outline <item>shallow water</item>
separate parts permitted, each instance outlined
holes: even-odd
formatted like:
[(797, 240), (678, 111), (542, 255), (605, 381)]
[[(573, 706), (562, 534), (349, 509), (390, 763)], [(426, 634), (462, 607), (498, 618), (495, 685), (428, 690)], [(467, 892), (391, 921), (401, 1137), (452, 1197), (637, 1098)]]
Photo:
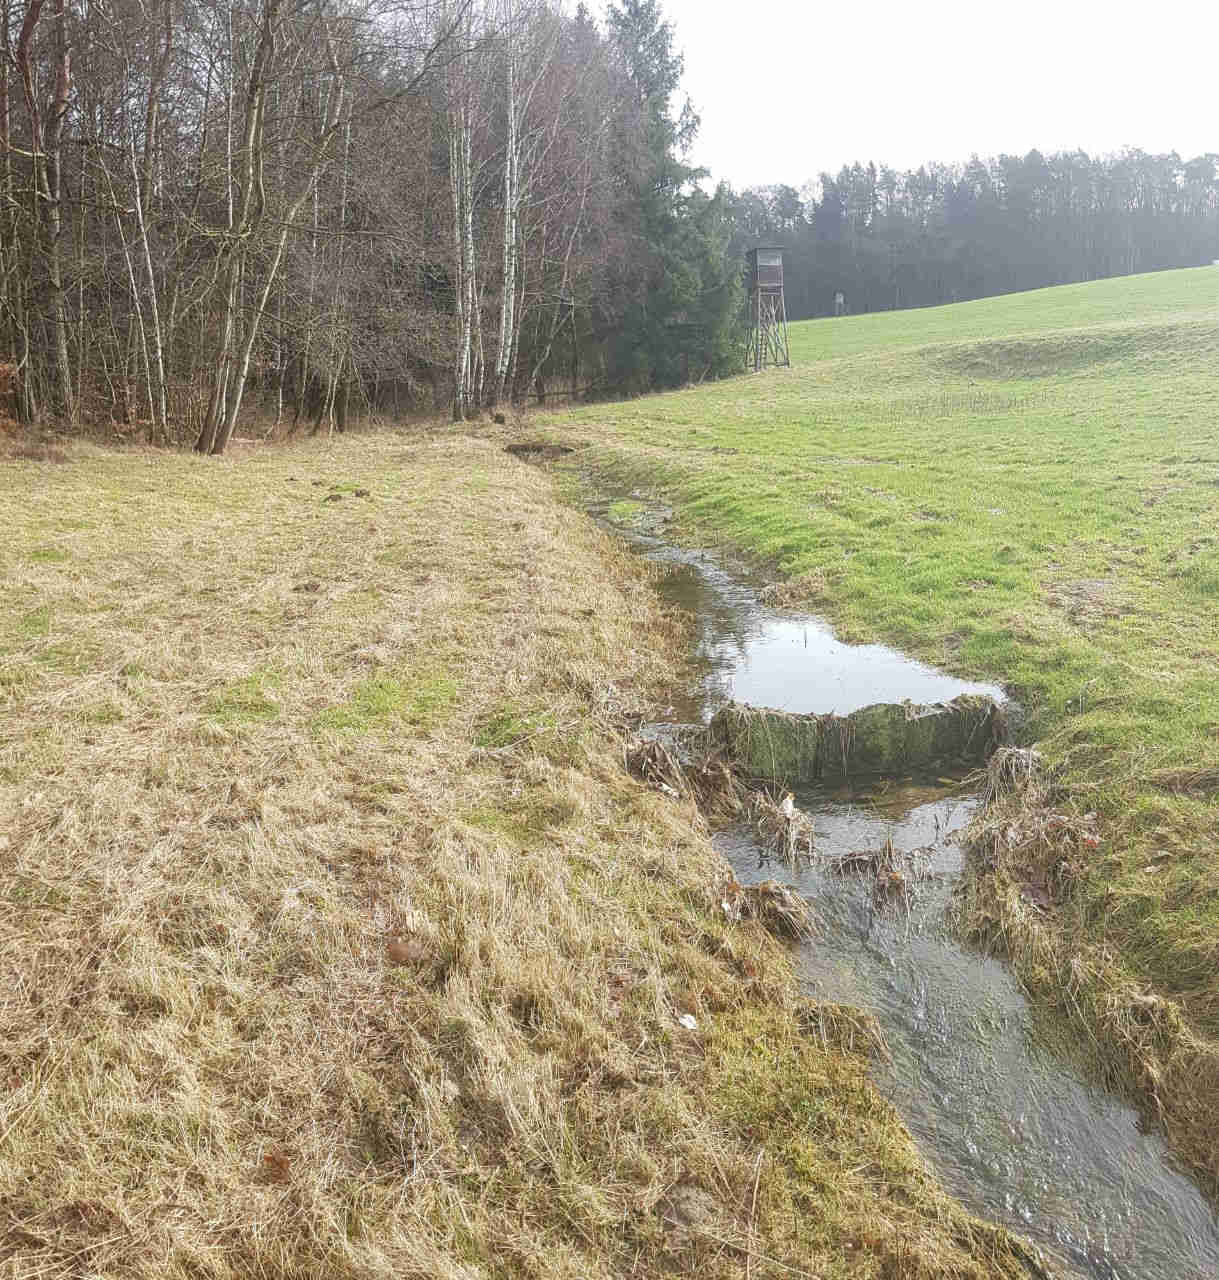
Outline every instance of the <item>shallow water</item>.
[[(943, 1180), (972, 1211), (1018, 1230), (1076, 1273), (1105, 1280), (1195, 1280), (1219, 1276), (1219, 1220), (1158, 1136), (1141, 1132), (1136, 1112), (1089, 1081), (1052, 1043), (1053, 1028), (1037, 1018), (1005, 965), (956, 944), (946, 916), (963, 863), (955, 838), (977, 803), (934, 780), (930, 786), (874, 781), (870, 794), (804, 793), (796, 798), (816, 818), (816, 854), (810, 866), (793, 871), (767, 864), (746, 828), (727, 829), (715, 838), (743, 881), (779, 877), (797, 886), (812, 902), (819, 922), (815, 941), (799, 948), (799, 969), (811, 995), (871, 1010), (882, 1026), (892, 1061), (876, 1065), (875, 1075)], [(875, 702), (944, 700), (968, 691), (1003, 698), (1001, 689), (956, 680), (881, 646), (847, 646), (821, 621), (764, 607), (748, 575), (730, 573), (708, 556), (674, 549), (658, 538), (635, 534), (630, 538), (647, 557), (672, 567), (658, 585), (664, 598), (694, 614), (697, 635), (689, 697), (670, 711), (675, 720), (705, 723), (726, 698), (794, 711), (843, 714)], [(868, 877), (835, 875), (826, 862), (847, 852), (880, 847), (889, 836), (898, 850), (916, 851), (917, 876), (910, 904), (875, 906)]]
[[(956, 944), (944, 918), (963, 862), (954, 834), (970, 819), (975, 799), (904, 793), (900, 789), (875, 806), (805, 792), (796, 800), (816, 817), (815, 859), (796, 872), (765, 864), (747, 829), (722, 831), (715, 839), (743, 882), (776, 876), (798, 887), (813, 904), (818, 921), (815, 941), (799, 948), (799, 970), (811, 995), (871, 1010), (878, 1017), (892, 1061), (876, 1065), (875, 1076), (948, 1186), (971, 1210), (1018, 1230), (1086, 1275), (1112, 1280), (1191, 1280), (1219, 1276), (1219, 1223), (1191, 1179), (1176, 1169), (1162, 1138), (1141, 1132), (1135, 1111), (1089, 1082), (1054, 1049), (1007, 967)], [(828, 861), (860, 849), (879, 848), (889, 836), (898, 850), (918, 850), (922, 878), (915, 882), (911, 902), (875, 906), (869, 876), (834, 874)]]
[(809, 615), (767, 607), (743, 575), (732, 575), (708, 555), (677, 549), (654, 537), (635, 533), (630, 540), (650, 559), (671, 566), (659, 588), (665, 599), (687, 611), (695, 620), (691, 686), (687, 696), (673, 709), (676, 717), (688, 722), (706, 721), (728, 699), (790, 712), (844, 715), (874, 703), (910, 700), (919, 703), (943, 702), (966, 692), (1004, 698), (1000, 687), (957, 679), (882, 645), (849, 645), (838, 639), (827, 624)]

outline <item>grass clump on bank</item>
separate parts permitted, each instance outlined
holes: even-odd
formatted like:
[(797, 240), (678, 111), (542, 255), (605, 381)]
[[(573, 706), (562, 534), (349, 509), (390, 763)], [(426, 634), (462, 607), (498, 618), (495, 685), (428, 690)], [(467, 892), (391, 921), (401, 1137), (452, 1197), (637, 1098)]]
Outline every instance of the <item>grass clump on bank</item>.
[[(1219, 812), (1219, 687), (1213, 675), (1219, 658), (1219, 450), (1213, 425), (1219, 386), (1219, 274), (1206, 268), (1091, 283), (925, 310), (809, 322), (792, 327), (793, 367), (624, 405), (582, 409), (542, 424), (542, 430), (588, 446), (577, 456), (582, 467), (608, 484), (648, 491), (676, 507), (679, 536), (723, 541), (776, 567), (846, 638), (887, 641), (963, 675), (1001, 680), (1029, 714), (1024, 733), (1059, 767), (1072, 810), (1098, 813), (1101, 838), (1053, 904), (1054, 924), (1075, 964), (1106, 975), (1111, 994), (1129, 990), (1173, 1001), (1199, 1042), (1219, 1053), (1219, 856), (1214, 839)], [(1219, 1186), (1219, 1095), (1174, 1128), (1179, 1146)]]
[[(996, 1276), (1023, 1274), (1019, 1245), (967, 1215), (935, 1186), (865, 1069), (798, 1001), (786, 951), (754, 924), (725, 919), (717, 889), (724, 871), (693, 810), (628, 776), (616, 727), (673, 679), (675, 634), (634, 562), (553, 497), (549, 480), (481, 441), (384, 435), (213, 460), (171, 454), (82, 452), (51, 469), (29, 461), (0, 467), (7, 531), (0, 652), (0, 1200), (5, 1274), (225, 1277)], [(69, 561), (31, 559), (53, 533)], [(48, 647), (72, 643), (77, 663), (43, 662)]]

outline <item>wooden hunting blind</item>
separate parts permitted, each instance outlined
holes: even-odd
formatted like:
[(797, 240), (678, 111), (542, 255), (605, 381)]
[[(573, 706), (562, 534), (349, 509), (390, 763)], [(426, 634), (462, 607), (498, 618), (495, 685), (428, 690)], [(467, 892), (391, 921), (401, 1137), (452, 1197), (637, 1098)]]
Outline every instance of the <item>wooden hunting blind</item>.
[(749, 251), (750, 330), (747, 362), (757, 372), (768, 364), (790, 367), (790, 360), (784, 298), (782, 249), (770, 247), (759, 247)]

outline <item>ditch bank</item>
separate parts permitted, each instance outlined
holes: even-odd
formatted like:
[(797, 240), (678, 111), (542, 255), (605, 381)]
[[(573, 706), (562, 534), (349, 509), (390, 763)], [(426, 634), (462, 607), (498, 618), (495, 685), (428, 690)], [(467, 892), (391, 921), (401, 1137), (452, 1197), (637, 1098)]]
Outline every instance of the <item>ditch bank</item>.
[[(819, 620), (765, 606), (758, 589), (708, 556), (676, 549), (636, 518), (625, 534), (635, 549), (665, 568), (658, 587), (666, 600), (690, 613), (692, 689), (685, 708), (697, 710), (699, 724), (650, 726), (651, 739), (672, 745), (694, 793), (714, 802), (716, 780), (731, 777), (741, 792), (721, 805), (717, 842), (742, 884), (772, 885), (803, 894), (812, 904), (816, 938), (797, 945), (797, 964), (811, 995), (835, 1008), (861, 1007), (886, 1045), (874, 1077), (901, 1112), (937, 1173), (971, 1210), (1028, 1234), (1071, 1272), (1104, 1280), (1198, 1280), (1219, 1272), (1219, 1226), (1206, 1199), (1143, 1117), (1108, 1092), (1070, 1050), (1062, 1022), (1037, 1015), (1009, 968), (961, 943), (959, 897), (973, 878), (966, 876), (962, 844), (967, 829), (984, 830), (982, 804), (997, 796), (961, 785), (960, 770), (990, 758), (1008, 734), (1002, 691), (971, 687), (879, 646), (843, 646)], [(751, 706), (741, 691), (770, 687), (779, 706)], [(939, 681), (940, 702), (916, 702), (918, 692)], [(803, 840), (783, 839), (785, 823), (804, 822)], [(773, 790), (759, 802), (748, 786), (761, 783)], [(897, 698), (868, 702), (869, 692)], [(779, 802), (774, 786), (793, 790)]]

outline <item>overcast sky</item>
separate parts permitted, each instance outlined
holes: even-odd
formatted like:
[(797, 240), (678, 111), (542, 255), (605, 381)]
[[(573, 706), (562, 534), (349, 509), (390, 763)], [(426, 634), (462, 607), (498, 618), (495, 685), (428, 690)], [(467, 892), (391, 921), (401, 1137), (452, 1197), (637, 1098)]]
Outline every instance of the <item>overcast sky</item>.
[(1219, 0), (1068, 0), (997, 3), (992, 0), (734, 0), (660, 0), (686, 59), (685, 87), (703, 120), (693, 159), (737, 187), (781, 181), (796, 186), (855, 159), (911, 168), (930, 160), (966, 160), (973, 151), (982, 155), (1081, 148), (1091, 153), (1112, 151), (1128, 145), (1191, 156), (1219, 149)]

